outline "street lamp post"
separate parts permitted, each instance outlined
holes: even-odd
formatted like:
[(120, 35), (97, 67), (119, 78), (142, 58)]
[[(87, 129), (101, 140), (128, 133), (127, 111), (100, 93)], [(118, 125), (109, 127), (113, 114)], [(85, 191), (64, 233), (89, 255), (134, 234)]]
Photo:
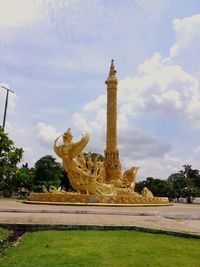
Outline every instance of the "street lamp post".
[(5, 106), (4, 110), (3, 125), (3, 130), (5, 128), (6, 116), (7, 112), (8, 100), (9, 92), (15, 93), (13, 91), (2, 85), (0, 85), (1, 87), (7, 91), (6, 96)]

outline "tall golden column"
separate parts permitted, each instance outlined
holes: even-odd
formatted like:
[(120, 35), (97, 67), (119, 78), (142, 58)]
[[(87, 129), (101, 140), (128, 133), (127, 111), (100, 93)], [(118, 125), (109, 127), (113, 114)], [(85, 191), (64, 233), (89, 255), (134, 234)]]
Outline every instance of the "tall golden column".
[(114, 181), (118, 180), (121, 176), (121, 166), (119, 158), (119, 152), (117, 146), (117, 85), (118, 83), (116, 77), (116, 71), (114, 65), (114, 60), (112, 60), (111, 63), (109, 75), (105, 83), (107, 86), (107, 123), (106, 144), (106, 148), (104, 152), (105, 158), (104, 164), (105, 168), (106, 175), (105, 180), (108, 182), (112, 180)]

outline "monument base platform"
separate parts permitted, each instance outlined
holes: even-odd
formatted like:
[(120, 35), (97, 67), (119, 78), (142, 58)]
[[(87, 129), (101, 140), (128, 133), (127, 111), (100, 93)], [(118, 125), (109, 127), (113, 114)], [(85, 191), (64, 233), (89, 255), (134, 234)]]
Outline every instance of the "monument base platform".
[(32, 202), (61, 203), (59, 202), (73, 204), (79, 203), (77, 204), (101, 204), (105, 205), (109, 204), (111, 205), (115, 204), (119, 205), (123, 204), (127, 205), (131, 204), (138, 205), (169, 205), (169, 201), (168, 198), (164, 197), (145, 197), (138, 195), (134, 196), (130, 195), (104, 196), (100, 195), (92, 195), (73, 193), (66, 192), (66, 193), (62, 192), (64, 193), (31, 193), (29, 197), (28, 196), (28, 201)]

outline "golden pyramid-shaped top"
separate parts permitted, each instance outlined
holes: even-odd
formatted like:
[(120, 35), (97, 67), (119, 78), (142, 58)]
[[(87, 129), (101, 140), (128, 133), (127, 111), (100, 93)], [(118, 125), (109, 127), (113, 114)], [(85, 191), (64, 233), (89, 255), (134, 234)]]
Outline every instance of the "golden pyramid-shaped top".
[(114, 74), (118, 71), (115, 70), (114, 61), (112, 58), (110, 68), (109, 76), (116, 75)]
[(113, 81), (116, 85), (117, 84), (117, 80), (115, 74), (117, 71), (115, 70), (114, 61), (112, 58), (110, 68), (109, 75), (105, 83), (108, 84), (109, 83), (113, 83)]

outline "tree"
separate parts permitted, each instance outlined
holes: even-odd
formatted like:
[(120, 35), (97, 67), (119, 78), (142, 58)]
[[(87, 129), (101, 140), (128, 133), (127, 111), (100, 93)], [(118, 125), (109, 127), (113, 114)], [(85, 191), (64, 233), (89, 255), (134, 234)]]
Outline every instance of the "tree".
[(56, 162), (56, 159), (54, 158), (50, 155), (46, 155), (38, 160), (35, 164), (34, 184), (34, 190), (37, 191), (41, 192), (42, 191), (42, 187), (45, 186), (49, 191), (50, 186), (52, 186), (59, 187), (61, 182), (60, 180), (63, 174), (63, 168), (62, 168), (60, 163)]
[(191, 181), (195, 187), (200, 187), (200, 177), (199, 170), (195, 169), (193, 170), (191, 165), (185, 164), (187, 165), (183, 165), (184, 170), (180, 171), (181, 172), (189, 179), (191, 180)]
[(88, 158), (88, 154), (91, 153), (91, 158), (93, 162), (94, 162), (97, 157), (98, 157), (98, 161), (104, 161), (104, 156), (102, 154), (94, 153), (89, 152), (89, 153), (84, 152), (84, 155), (86, 162)]
[(168, 177), (168, 181), (170, 182), (172, 186), (176, 197), (178, 202), (180, 197), (186, 198), (188, 203), (192, 203), (195, 197), (200, 196), (200, 177), (199, 170), (193, 170), (191, 165), (185, 164), (187, 165), (183, 165), (183, 170), (181, 170), (177, 173), (172, 174)]
[(174, 192), (174, 197), (178, 199), (176, 200), (179, 201), (179, 198), (184, 197), (183, 194), (183, 189), (190, 186), (191, 184), (190, 180), (181, 172), (176, 173), (172, 174), (168, 177), (168, 180), (172, 187)]
[(159, 197), (169, 197), (169, 199), (172, 199), (172, 189), (171, 185), (168, 181), (160, 179), (156, 179), (152, 177), (147, 177), (146, 181), (141, 181), (143, 182), (136, 183), (135, 190), (137, 192), (141, 193), (142, 189), (145, 187), (146, 187), (152, 192), (154, 196)]
[(136, 182), (134, 190), (136, 190), (134, 191), (140, 194), (142, 191), (142, 190), (145, 186), (145, 181), (139, 181), (141, 182)]
[(178, 203), (180, 197), (186, 198), (188, 203), (192, 203), (195, 197), (196, 197), (200, 196), (200, 177), (199, 170), (193, 170), (191, 166), (192, 165), (183, 165), (184, 169), (176, 173), (171, 174), (168, 178), (167, 180), (155, 179), (153, 177), (149, 177), (144, 181), (143, 181), (136, 183), (135, 190), (136, 192), (141, 193), (142, 189), (146, 187), (152, 192), (154, 196), (158, 196), (168, 197), (170, 201), (176, 198)]
[(21, 148), (16, 148), (13, 141), (7, 136), (9, 135), (5, 133), (3, 128), (1, 126), (0, 128), (0, 191), (11, 194), (14, 191), (16, 191), (16, 185), (14, 182), (15, 177), (16, 179), (17, 165), (21, 160), (23, 155), (23, 149)]
[(34, 174), (35, 171), (34, 168), (29, 168), (27, 163), (25, 164), (23, 164), (22, 167), (18, 168), (18, 170), (16, 172), (16, 177), (15, 179), (16, 187), (19, 191), (23, 189), (24, 189), (30, 192), (31, 191), (33, 190), (33, 186)]
[(182, 192), (182, 196), (187, 199), (187, 203), (193, 203), (193, 201), (195, 198), (196, 197), (200, 196), (200, 189), (197, 187), (187, 187), (183, 189)]
[(71, 186), (67, 172), (64, 170), (63, 169), (62, 178), (61, 176), (61, 181), (60, 185), (63, 190), (68, 191), (74, 191), (73, 187)]

